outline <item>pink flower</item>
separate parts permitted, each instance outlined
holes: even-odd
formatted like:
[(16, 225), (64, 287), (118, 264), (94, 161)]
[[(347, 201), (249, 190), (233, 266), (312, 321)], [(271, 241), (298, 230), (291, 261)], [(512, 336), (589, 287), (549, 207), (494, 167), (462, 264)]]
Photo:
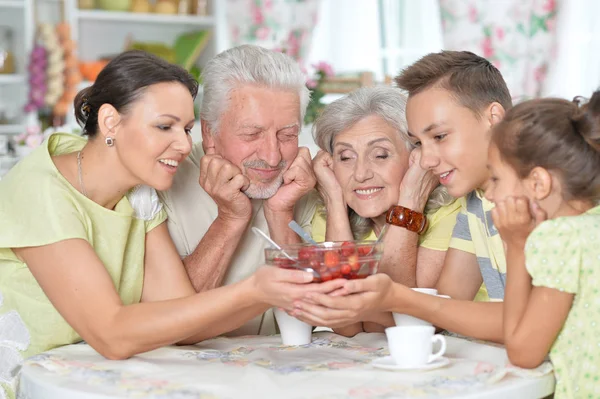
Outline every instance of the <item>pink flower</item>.
[(271, 0), (265, 0), (264, 3), (265, 10), (266, 9), (271, 9), (273, 6), (273, 1)]
[(299, 53), (300, 49), (300, 43), (296, 35), (296, 32), (292, 31), (290, 33), (288, 37), (287, 44), (287, 54), (291, 56), (292, 58), (296, 58)]
[(28, 147), (33, 148), (37, 147), (41, 144), (43, 140), (43, 135), (39, 135), (35, 134), (37, 135), (30, 135), (26, 138), (25, 143)]
[(471, 5), (470, 4), (468, 13), (469, 21), (473, 23), (477, 22), (478, 18), (478, 12), (475, 6)]
[(268, 26), (261, 26), (255, 31), (255, 35), (257, 39), (262, 40), (266, 40), (270, 33), (270, 30)]
[(318, 83), (313, 79), (307, 79), (306, 84), (306, 85), (309, 89), (313, 89), (316, 88)]
[(40, 127), (36, 125), (29, 125), (26, 129), (26, 133), (27, 135), (31, 135), (40, 134), (41, 132)]
[(545, 23), (546, 27), (546, 28), (549, 32), (553, 32), (555, 30), (556, 22), (556, 18), (548, 18)]
[(232, 28), (232, 40), (235, 44), (236, 43), (239, 41), (240, 31), (239, 27), (237, 26), (236, 26)]
[(494, 50), (492, 44), (491, 38), (487, 37), (482, 41), (481, 45), (483, 53), (483, 57), (488, 58), (492, 57), (494, 54)]
[(501, 27), (497, 27), (496, 30), (496, 35), (499, 40), (503, 40), (503, 39), (505, 36), (505, 32), (503, 28)]
[(260, 8), (256, 6), (253, 6), (251, 10), (253, 20), (254, 24), (258, 25), (262, 25), (264, 21), (264, 16)]
[(544, 11), (549, 13), (555, 11), (556, 7), (556, 3), (555, 0), (545, 0), (545, 1), (542, 7)]
[(311, 65), (318, 71), (322, 71), (325, 75), (325, 76), (330, 77), (334, 76), (334, 71), (331, 65), (324, 61), (320, 61), (319, 63)]
[(546, 77), (547, 71), (546, 65), (542, 65), (542, 66), (535, 68), (533, 72), (535, 82), (542, 82), (544, 81)]
[(20, 144), (24, 144), (28, 136), (28, 133), (22, 133), (15, 137), (15, 139), (16, 143)]

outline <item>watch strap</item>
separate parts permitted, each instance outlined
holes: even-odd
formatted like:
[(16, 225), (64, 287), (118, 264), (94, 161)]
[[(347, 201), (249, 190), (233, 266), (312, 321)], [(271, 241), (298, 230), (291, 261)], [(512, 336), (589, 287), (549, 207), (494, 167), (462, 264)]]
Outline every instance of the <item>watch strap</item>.
[(427, 218), (425, 214), (420, 212), (414, 211), (408, 208), (398, 205), (390, 207), (386, 215), (386, 222), (396, 226), (405, 228), (410, 231), (414, 232), (418, 234), (422, 234), (426, 231), (428, 224)]

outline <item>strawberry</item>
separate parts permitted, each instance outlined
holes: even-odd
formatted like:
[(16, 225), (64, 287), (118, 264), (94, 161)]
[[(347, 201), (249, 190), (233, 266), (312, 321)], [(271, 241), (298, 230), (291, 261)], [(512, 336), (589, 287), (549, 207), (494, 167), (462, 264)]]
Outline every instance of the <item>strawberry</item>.
[(340, 256), (338, 252), (334, 250), (329, 251), (325, 252), (324, 257), (324, 263), (328, 268), (332, 268), (338, 266), (340, 261)]
[(306, 261), (310, 260), (311, 257), (314, 252), (314, 249), (310, 247), (304, 247), (300, 249), (298, 253), (298, 259), (301, 261)]
[(347, 242), (343, 242), (341, 246), (341, 252), (344, 257), (348, 257), (353, 255), (356, 251), (352, 242), (346, 241)]
[(358, 254), (361, 256), (365, 256), (370, 253), (373, 247), (366, 245), (358, 247)]
[(291, 268), (293, 263), (292, 261), (286, 258), (275, 258), (273, 261), (276, 266), (282, 268)]
[(352, 271), (352, 269), (350, 265), (348, 264), (343, 264), (341, 267), (341, 273), (344, 275), (350, 275)]

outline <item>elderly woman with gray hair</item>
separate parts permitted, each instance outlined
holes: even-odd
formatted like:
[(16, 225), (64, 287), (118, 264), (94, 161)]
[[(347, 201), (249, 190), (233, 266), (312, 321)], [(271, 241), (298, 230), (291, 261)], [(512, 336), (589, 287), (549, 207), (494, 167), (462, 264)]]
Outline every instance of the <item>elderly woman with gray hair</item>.
[[(431, 172), (420, 167), (420, 152), (412, 146), (408, 136), (405, 115), (406, 98), (399, 89), (385, 86), (359, 89), (327, 106), (313, 127), (314, 139), (321, 149), (313, 161), (313, 168), (318, 180), (318, 189), (324, 204), (313, 220), (312, 233), (316, 241), (343, 241), (355, 239), (376, 239), (387, 221), (389, 229), (384, 238), (385, 247), (379, 271), (389, 275), (393, 280), (412, 287), (434, 287), (440, 274), (459, 208)], [(360, 325), (348, 326), (335, 332), (352, 335), (362, 331), (381, 330), (378, 326), (365, 322)]]

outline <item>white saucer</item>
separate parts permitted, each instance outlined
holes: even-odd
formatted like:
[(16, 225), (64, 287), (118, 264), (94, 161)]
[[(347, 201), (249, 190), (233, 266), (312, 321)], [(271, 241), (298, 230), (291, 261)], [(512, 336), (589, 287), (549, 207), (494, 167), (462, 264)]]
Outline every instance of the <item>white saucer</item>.
[(379, 358), (372, 361), (371, 364), (373, 367), (392, 371), (423, 371), (435, 369), (440, 368), (446, 366), (450, 364), (450, 360), (445, 357), (441, 357), (437, 359), (430, 363), (420, 366), (414, 367), (410, 367), (400, 366), (395, 364), (391, 356), (387, 356), (385, 357)]

